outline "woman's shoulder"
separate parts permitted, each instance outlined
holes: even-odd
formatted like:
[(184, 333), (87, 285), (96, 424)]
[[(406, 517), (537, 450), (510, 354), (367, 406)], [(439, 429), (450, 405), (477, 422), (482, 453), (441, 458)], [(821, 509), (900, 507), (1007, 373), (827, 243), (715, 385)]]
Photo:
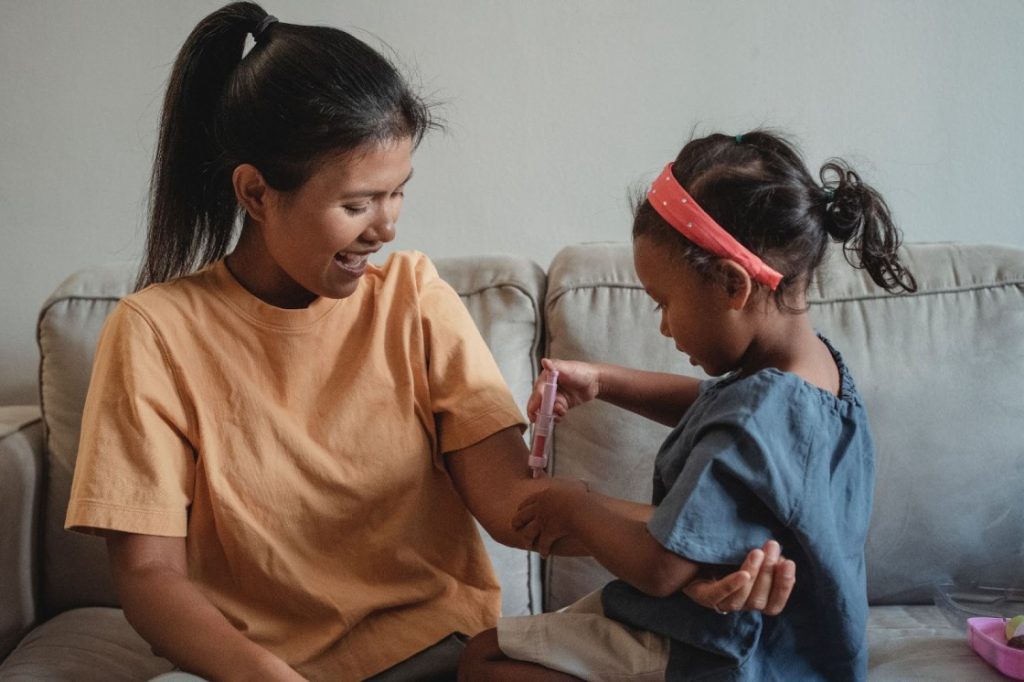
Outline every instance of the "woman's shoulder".
[(385, 281), (403, 280), (413, 284), (421, 285), (440, 278), (434, 264), (426, 254), (413, 250), (403, 250), (390, 253), (384, 262), (378, 265), (370, 265), (368, 271), (372, 276)]
[(218, 261), (189, 274), (164, 282), (152, 284), (123, 298), (119, 307), (133, 310), (146, 317), (159, 318), (189, 310), (193, 310), (206, 299), (213, 297), (222, 286), (221, 278), (218, 274), (218, 268), (224, 268), (222, 261)]

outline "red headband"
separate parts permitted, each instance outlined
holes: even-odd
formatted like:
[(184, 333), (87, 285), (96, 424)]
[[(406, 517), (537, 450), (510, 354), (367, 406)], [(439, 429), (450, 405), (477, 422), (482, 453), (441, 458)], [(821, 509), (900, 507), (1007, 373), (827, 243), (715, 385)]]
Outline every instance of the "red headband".
[(774, 270), (736, 240), (701, 208), (678, 182), (672, 174), (673, 163), (670, 162), (648, 191), (647, 198), (651, 205), (671, 226), (696, 245), (717, 256), (736, 262), (755, 280), (775, 290), (782, 278), (781, 274)]

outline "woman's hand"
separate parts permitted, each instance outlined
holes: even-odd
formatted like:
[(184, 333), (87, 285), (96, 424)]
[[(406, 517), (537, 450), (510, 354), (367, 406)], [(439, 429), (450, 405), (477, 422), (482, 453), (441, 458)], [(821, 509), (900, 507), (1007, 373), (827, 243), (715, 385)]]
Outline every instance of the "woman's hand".
[(569, 410), (597, 398), (599, 391), (599, 372), (597, 366), (586, 362), (543, 358), (541, 362), (544, 369), (536, 381), (526, 407), (528, 418), (532, 421), (536, 421), (537, 412), (540, 408), (545, 380), (549, 372), (555, 370), (559, 372), (557, 393), (554, 405), (554, 412), (556, 421), (560, 420)]
[(524, 500), (513, 517), (511, 523), (522, 544), (537, 551), (544, 557), (548, 556), (554, 543), (571, 534), (571, 512), (574, 506), (579, 504), (582, 496), (587, 493), (587, 487), (582, 481), (559, 479), (551, 479), (548, 487)]
[(784, 609), (795, 584), (795, 563), (782, 556), (777, 541), (769, 540), (762, 548), (751, 550), (743, 564), (738, 570), (722, 578), (699, 577), (691, 581), (682, 591), (698, 604), (721, 613), (726, 613), (739, 610), (760, 611), (767, 615), (776, 615)]

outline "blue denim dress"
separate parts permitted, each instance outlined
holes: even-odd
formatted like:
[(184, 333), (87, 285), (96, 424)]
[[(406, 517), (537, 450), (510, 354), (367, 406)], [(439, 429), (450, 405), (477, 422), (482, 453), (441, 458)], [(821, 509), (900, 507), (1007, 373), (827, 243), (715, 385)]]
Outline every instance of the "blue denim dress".
[(669, 550), (698, 563), (736, 567), (751, 549), (773, 537), (781, 543), (784, 555), (797, 563), (797, 581), (784, 613), (774, 617), (746, 611), (723, 615), (697, 605), (681, 594), (666, 598), (649, 597), (619, 580), (607, 585), (601, 597), (608, 617), (665, 635), (672, 640), (667, 680), (861, 680), (866, 678), (867, 651), (866, 640), (867, 606), (864, 549), (873, 495), (874, 451), (864, 406), (840, 354), (829, 345), (841, 375), (838, 397), (815, 387), (793, 374), (771, 369), (704, 382), (699, 396), (660, 449), (655, 462), (654, 501), (657, 507), (648, 527), (653, 536)]

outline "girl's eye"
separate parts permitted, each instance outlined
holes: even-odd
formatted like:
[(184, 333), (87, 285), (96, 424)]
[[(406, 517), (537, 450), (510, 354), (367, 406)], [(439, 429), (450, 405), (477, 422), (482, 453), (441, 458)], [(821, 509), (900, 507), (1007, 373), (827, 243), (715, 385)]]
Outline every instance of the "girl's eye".
[(364, 213), (368, 210), (369, 204), (360, 204), (358, 205), (348, 205), (344, 206), (344, 210), (350, 215), (358, 215)]
[(664, 308), (663, 304), (660, 303), (656, 303), (654, 307), (654, 311), (657, 312), (661, 312)]

